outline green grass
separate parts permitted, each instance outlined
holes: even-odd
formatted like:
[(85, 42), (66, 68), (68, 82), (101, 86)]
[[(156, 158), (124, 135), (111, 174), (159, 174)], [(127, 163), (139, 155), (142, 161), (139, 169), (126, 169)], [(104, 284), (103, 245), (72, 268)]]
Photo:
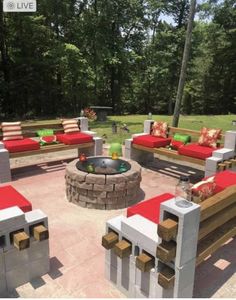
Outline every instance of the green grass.
[[(105, 134), (108, 138), (105, 138), (106, 143), (111, 143), (115, 142), (124, 143), (125, 138), (130, 138), (132, 134), (137, 133), (143, 132), (143, 123), (146, 118), (147, 120), (147, 115), (128, 115), (124, 116), (110, 116), (106, 122), (89, 122), (90, 129), (97, 132), (98, 136), (101, 136)], [(184, 128), (196, 130), (200, 130), (204, 126), (211, 128), (220, 128), (224, 131), (233, 129), (232, 124), (231, 126), (232, 120), (236, 120), (236, 115), (210, 115), (182, 116), (181, 114), (179, 122), (179, 127)], [(173, 116), (159, 115), (153, 115), (152, 119), (159, 121), (167, 121), (171, 125)], [(42, 124), (42, 129), (45, 122), (50, 123), (55, 122), (55, 118), (54, 120), (39, 120), (34, 123)], [(114, 121), (116, 122), (118, 129), (116, 134), (112, 134), (112, 124)], [(127, 125), (130, 131), (129, 134), (119, 129), (123, 124)], [(23, 123), (33, 123), (30, 120)]]
[[(98, 134), (98, 136), (102, 136), (104, 133), (107, 137), (105, 142), (110, 143), (116, 142), (123, 143), (126, 138), (130, 138), (131, 135), (135, 133), (139, 133), (143, 132), (143, 123), (146, 118), (147, 120), (147, 115), (128, 115), (126, 116), (114, 116), (108, 117), (107, 121), (103, 123), (99, 122), (89, 122), (90, 129), (96, 131)], [(224, 131), (233, 129), (231, 123), (232, 123), (232, 120), (236, 120), (236, 115), (208, 115), (194, 116), (180, 116), (179, 127), (184, 128), (196, 130), (200, 130), (204, 126), (211, 128), (220, 128)], [(172, 122), (172, 116), (157, 115), (153, 115), (152, 119), (154, 120), (167, 121), (171, 126)], [(129, 133), (125, 133), (119, 129), (124, 123), (127, 125), (130, 131)], [(117, 134), (112, 134), (112, 122), (116, 122), (118, 127)]]

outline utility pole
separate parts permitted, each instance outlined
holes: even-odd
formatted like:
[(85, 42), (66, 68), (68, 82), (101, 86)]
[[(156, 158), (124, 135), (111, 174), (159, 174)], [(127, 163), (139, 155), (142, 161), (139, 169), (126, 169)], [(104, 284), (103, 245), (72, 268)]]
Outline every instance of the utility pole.
[(183, 93), (186, 77), (187, 65), (189, 57), (190, 47), (191, 49), (191, 44), (192, 30), (195, 12), (196, 4), (197, 0), (191, 0), (189, 17), (186, 35), (184, 50), (181, 68), (176, 99), (173, 118), (172, 122), (172, 126), (177, 127), (178, 127), (180, 110), (181, 106), (182, 99)]

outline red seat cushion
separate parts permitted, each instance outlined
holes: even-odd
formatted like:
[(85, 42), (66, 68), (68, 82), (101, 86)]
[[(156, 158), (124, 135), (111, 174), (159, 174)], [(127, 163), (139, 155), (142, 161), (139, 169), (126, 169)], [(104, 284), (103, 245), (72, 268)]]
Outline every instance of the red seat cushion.
[(160, 195), (142, 202), (128, 208), (127, 211), (127, 217), (130, 217), (136, 214), (138, 214), (157, 224), (159, 223), (160, 207), (161, 203), (174, 197), (175, 196), (169, 193), (165, 193)]
[(179, 154), (192, 157), (194, 158), (203, 159), (203, 160), (207, 158), (212, 156), (212, 152), (218, 149), (216, 148), (208, 147), (199, 145), (194, 143), (189, 144), (185, 145), (184, 145), (179, 148), (178, 151)]
[(150, 135), (141, 135), (143, 136), (134, 137), (133, 139), (133, 143), (136, 144), (141, 145), (147, 147), (156, 148), (160, 147), (164, 147), (170, 144), (171, 140), (171, 138), (166, 138), (158, 137)]
[(78, 144), (88, 143), (93, 141), (93, 137), (90, 135), (79, 132), (78, 133), (68, 134), (58, 134), (57, 136), (57, 140), (67, 145)]
[[(220, 172), (215, 175), (214, 177), (214, 181), (216, 184), (216, 188), (217, 192), (219, 192), (232, 185), (236, 185), (236, 172), (231, 171), (227, 170)], [(205, 180), (210, 177), (207, 177), (202, 180)]]
[(40, 143), (32, 139), (28, 138), (25, 138), (21, 140), (13, 140), (3, 141), (5, 147), (10, 153), (17, 152), (21, 152), (25, 151), (36, 150), (40, 149)]
[(9, 185), (1, 187), (0, 188), (0, 210), (8, 208), (14, 206), (18, 206), (23, 212), (27, 212), (32, 210), (32, 205), (27, 199), (11, 186)]

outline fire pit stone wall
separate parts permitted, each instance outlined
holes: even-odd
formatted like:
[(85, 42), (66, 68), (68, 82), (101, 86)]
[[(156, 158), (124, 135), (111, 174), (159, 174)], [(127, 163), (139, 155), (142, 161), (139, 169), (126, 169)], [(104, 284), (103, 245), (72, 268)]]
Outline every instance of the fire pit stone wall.
[(137, 195), (140, 189), (141, 175), (141, 166), (137, 162), (133, 161), (127, 160), (131, 165), (131, 169), (124, 173), (113, 175), (108, 175), (94, 174), (81, 171), (76, 168), (77, 159), (68, 164), (66, 168), (65, 178), (66, 180), (66, 194), (68, 201), (72, 202), (80, 206), (95, 209), (118, 209), (127, 207), (137, 202)]

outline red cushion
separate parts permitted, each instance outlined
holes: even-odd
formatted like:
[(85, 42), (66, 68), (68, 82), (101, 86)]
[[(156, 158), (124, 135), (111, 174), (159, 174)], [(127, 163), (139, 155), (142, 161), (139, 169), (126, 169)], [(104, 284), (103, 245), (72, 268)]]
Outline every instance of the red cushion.
[(40, 149), (40, 143), (32, 139), (28, 138), (25, 138), (21, 140), (15, 140), (3, 141), (5, 147), (10, 153), (17, 152), (21, 152), (25, 151), (36, 150)]
[[(214, 180), (216, 184), (217, 188), (217, 192), (221, 191), (226, 188), (232, 185), (236, 185), (236, 173), (232, 171), (226, 170), (218, 173), (214, 176)], [(204, 180), (210, 177), (207, 177), (202, 180)]]
[(27, 199), (11, 186), (10, 185), (6, 185), (8, 186), (0, 187), (0, 210), (14, 206), (18, 206), (23, 212), (27, 212), (32, 210), (32, 205)]
[(133, 143), (136, 144), (141, 145), (147, 147), (156, 148), (160, 147), (164, 147), (170, 144), (171, 140), (171, 138), (166, 138), (158, 137), (150, 135), (141, 135), (143, 136), (134, 137), (133, 139)]
[(138, 214), (157, 224), (159, 223), (160, 207), (161, 203), (174, 197), (175, 196), (169, 193), (165, 193), (163, 194), (155, 197), (142, 202), (128, 208), (127, 211), (127, 217), (131, 217), (133, 215)]
[(58, 134), (57, 136), (57, 140), (67, 145), (78, 144), (88, 143), (93, 141), (93, 137), (90, 135), (79, 132), (80, 133), (66, 134)]
[(190, 144), (188, 144), (183, 146), (178, 149), (178, 153), (182, 155), (189, 156), (194, 158), (203, 159), (203, 160), (207, 158), (212, 156), (212, 152), (218, 149), (216, 148), (208, 147), (199, 145), (194, 143)]
[(177, 150), (184, 145), (184, 143), (180, 141), (177, 141), (173, 139), (171, 140), (171, 144), (170, 144), (172, 149)]

